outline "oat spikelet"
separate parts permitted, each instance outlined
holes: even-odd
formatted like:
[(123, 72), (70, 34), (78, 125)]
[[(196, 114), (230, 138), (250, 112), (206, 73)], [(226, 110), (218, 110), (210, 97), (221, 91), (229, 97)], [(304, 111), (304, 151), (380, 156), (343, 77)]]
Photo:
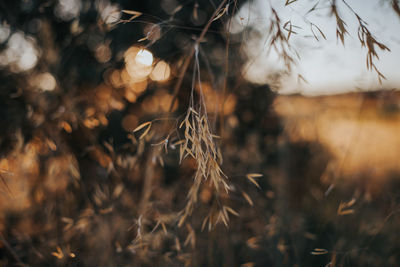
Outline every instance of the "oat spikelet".
[[(180, 144), (180, 161), (187, 157), (191, 157), (196, 161), (197, 167), (194, 177), (194, 181), (188, 193), (188, 201), (178, 225), (182, 225), (186, 218), (192, 213), (194, 205), (198, 199), (198, 193), (202, 182), (209, 181), (213, 186), (217, 195), (221, 187), (228, 193), (229, 187), (226, 181), (227, 177), (223, 172), (220, 166), (222, 162), (222, 158), (214, 139), (219, 137), (212, 133), (207, 113), (203, 92), (201, 87), (197, 48), (196, 47), (195, 62), (195, 70), (193, 78), (192, 93), (189, 107), (186, 115), (179, 127), (184, 129), (184, 135), (185, 139)], [(200, 88), (199, 95), (199, 100), (200, 104), (195, 107), (194, 102), (194, 86), (196, 82), (196, 73), (198, 78), (198, 83)]]

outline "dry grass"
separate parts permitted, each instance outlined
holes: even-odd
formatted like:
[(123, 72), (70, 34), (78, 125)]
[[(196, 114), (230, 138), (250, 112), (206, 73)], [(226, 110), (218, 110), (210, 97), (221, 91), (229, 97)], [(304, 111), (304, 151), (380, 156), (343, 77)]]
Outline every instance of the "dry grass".
[[(37, 125), (31, 141), (24, 143), (23, 136), (17, 138), (18, 145), (7, 159), (0, 160), (0, 182), (7, 186), (0, 209), (4, 213), (11, 211), (7, 219), (1, 215), (1, 230), (7, 229), (7, 235), (0, 234), (0, 249), (10, 255), (0, 257), (0, 265), (15, 262), (21, 265), (26, 262), (38, 265), (61, 266), (84, 263), (89, 266), (154, 266), (193, 266), (198, 265), (219, 266), (222, 261), (228, 266), (256, 266), (280, 261), (284, 265), (293, 258), (292, 266), (300, 262), (291, 250), (308, 244), (298, 255), (332, 255), (331, 262), (336, 262), (335, 248), (328, 250), (314, 244), (319, 237), (314, 226), (326, 223), (302, 214), (286, 219), (291, 207), (284, 201), (286, 188), (287, 169), (277, 171), (278, 166), (268, 166), (269, 179), (262, 179), (265, 166), (273, 156), (265, 155), (277, 148), (278, 139), (271, 141), (269, 123), (252, 103), (244, 109), (236, 92), (228, 92), (229, 37), (226, 45), (224, 82), (222, 93), (208, 94), (203, 86), (206, 79), (200, 63), (199, 50), (212, 23), (224, 23), (233, 16), (237, 4), (224, 0), (210, 12), (210, 16), (180, 63), (175, 66), (176, 82), (162, 110), (168, 116), (141, 110), (140, 104), (151, 98), (162, 86), (142, 91), (133, 98), (124, 100), (124, 88), (105, 83), (86, 92), (86, 96), (69, 94), (66, 98), (65, 111), (59, 109), (55, 112), (42, 103), (37, 103), (35, 96), (27, 97), (31, 119)], [(289, 41), (297, 28), (290, 20), (283, 25), (276, 10), (272, 10), (269, 47), (280, 52), (288, 70), (295, 61)], [(112, 111), (128, 110), (127, 106), (134, 107), (129, 111), (133, 119), (129, 126), (127, 141), (121, 146), (116, 145), (113, 138), (99, 142), (103, 127), (108, 127), (113, 134), (113, 125), (108, 125)], [(311, 184), (306, 201), (313, 201), (306, 211), (323, 206), (323, 212), (336, 215), (351, 215), (356, 212), (355, 200), (325, 205), (316, 205), (315, 198), (322, 195), (319, 188)], [(368, 48), (367, 66), (377, 71), (373, 59), (378, 58), (377, 49), (387, 50), (385, 46), (373, 38), (364, 21), (356, 15), (360, 24), (359, 41)], [(181, 120), (175, 118), (172, 111), (190, 69), (192, 72), (192, 85), (183, 87), (190, 91), (190, 99), (180, 103), (178, 111), (184, 113)], [(148, 42), (147, 47), (162, 39), (161, 23), (149, 24), (144, 37), (137, 41), (143, 43)], [(245, 112), (225, 115), (224, 103), (229, 106), (228, 96), (235, 95)], [(331, 8), (338, 25), (338, 38), (343, 42), (347, 33), (345, 22), (341, 20), (338, 10)], [(148, 15), (138, 11), (122, 10), (131, 17), (119, 23), (135, 22)], [(264, 121), (257, 121), (240, 135), (233, 131), (260, 115)], [(224, 140), (216, 134), (218, 114), (222, 130), (225, 124), (230, 125)], [(318, 26), (310, 22), (311, 31), (316, 39), (326, 37)], [(51, 119), (36, 123), (42, 112), (55, 114)], [(201, 16), (199, 5), (194, 4), (192, 13), (195, 20)], [(170, 19), (186, 7), (179, 5), (172, 12)], [(213, 99), (212, 112), (207, 99), (215, 96), (223, 99)], [(258, 96), (258, 90), (252, 90), (249, 84), (248, 94)], [(223, 162), (222, 143), (228, 151)], [(364, 203), (357, 198), (357, 208)], [(286, 6), (297, 1), (287, 0)], [(13, 199), (8, 196), (17, 192)], [(148, 121), (139, 125), (137, 121)], [(392, 5), (398, 9), (397, 2)]]
[[(290, 36), (298, 34), (297, 30), (303, 30), (295, 25), (289, 20), (283, 23), (277, 11), (271, 6), (271, 12), (270, 25), (268, 33), (267, 48), (269, 50), (274, 49), (284, 63), (285, 69), (281, 75), (285, 75), (290, 74), (293, 65), (297, 64), (297, 60), (301, 60), (299, 55), (295, 48), (290, 41)], [(383, 73), (376, 66), (375, 61), (379, 60), (378, 49), (382, 51), (391, 51), (386, 45), (376, 39), (368, 27), (368, 23), (362, 19), (360, 15), (344, 0), (341, 0), (350, 11), (356, 18), (358, 23), (358, 30), (357, 35), (360, 42), (361, 46), (367, 48), (366, 59), (366, 66), (368, 70), (376, 72), (380, 84), (382, 79), (386, 79)], [(342, 17), (336, 0), (330, 1), (330, 13), (334, 18), (336, 22), (336, 37), (344, 46), (346, 37), (350, 35), (346, 22)], [(298, 14), (310, 27), (310, 31), (313, 37), (320, 42), (319, 36), (326, 40), (326, 36), (319, 26), (308, 19), (306, 15), (316, 10), (319, 3), (318, 1), (305, 15)], [(397, 1), (392, 1), (392, 9), (399, 15), (399, 7)], [(307, 82), (301, 74), (298, 74), (298, 81)], [(284, 6), (289, 6), (298, 0), (293, 1), (286, 1)], [(271, 83), (275, 83), (274, 77), (271, 77)], [(273, 87), (280, 86), (279, 83)]]
[[(211, 133), (211, 128), (207, 112), (206, 105), (201, 83), (199, 59), (198, 58), (198, 49), (196, 46), (195, 53), (194, 73), (193, 75), (190, 104), (186, 116), (178, 128), (183, 128), (185, 140), (180, 145), (180, 162), (187, 157), (190, 156), (196, 161), (197, 167), (194, 177), (194, 181), (188, 193), (188, 201), (183, 211), (178, 225), (181, 226), (187, 217), (192, 214), (194, 206), (197, 202), (200, 187), (203, 182), (207, 182), (211, 183), (215, 190), (215, 194), (218, 196), (221, 186), (227, 194), (230, 187), (226, 181), (227, 177), (223, 172), (220, 166), (222, 162), (222, 157), (214, 139), (218, 137)], [(216, 223), (222, 220), (227, 226), (228, 214), (223, 206), (214, 222)], [(195, 97), (195, 85), (197, 81), (200, 89), (199, 96)], [(212, 215), (209, 215), (209, 222), (214, 223), (212, 219)], [(195, 105), (195, 98), (199, 99), (199, 104)]]

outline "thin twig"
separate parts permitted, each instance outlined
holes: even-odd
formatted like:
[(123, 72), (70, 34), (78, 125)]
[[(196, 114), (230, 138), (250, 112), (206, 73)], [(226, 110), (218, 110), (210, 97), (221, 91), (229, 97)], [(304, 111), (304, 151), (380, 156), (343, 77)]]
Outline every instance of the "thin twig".
[(173, 95), (173, 97), (169, 108), (169, 112), (171, 112), (175, 103), (178, 94), (183, 81), (183, 79), (191, 61), (194, 55), (195, 49), (195, 47), (199, 45), (204, 38), (214, 19), (219, 13), (220, 11), (227, 1), (228, 0), (223, 0), (213, 14), (206, 25), (198, 38), (197, 38), (195, 43), (191, 50), (190, 54), (187, 56), (181, 69), (180, 74), (178, 78), (178, 80), (174, 88)]

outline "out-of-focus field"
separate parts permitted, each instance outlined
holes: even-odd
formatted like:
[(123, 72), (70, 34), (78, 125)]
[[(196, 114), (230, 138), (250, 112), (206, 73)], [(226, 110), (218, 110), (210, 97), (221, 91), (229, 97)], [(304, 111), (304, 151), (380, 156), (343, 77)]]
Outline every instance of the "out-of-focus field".
[(329, 165), (330, 170), (338, 176), (356, 178), (362, 176), (379, 179), (400, 172), (400, 105), (400, 94), (393, 91), (375, 93), (355, 93), (332, 96), (324, 96), (311, 98), (300, 96), (278, 96), (273, 105), (275, 110), (284, 120), (284, 131), (292, 141), (318, 142), (332, 154), (332, 159)]

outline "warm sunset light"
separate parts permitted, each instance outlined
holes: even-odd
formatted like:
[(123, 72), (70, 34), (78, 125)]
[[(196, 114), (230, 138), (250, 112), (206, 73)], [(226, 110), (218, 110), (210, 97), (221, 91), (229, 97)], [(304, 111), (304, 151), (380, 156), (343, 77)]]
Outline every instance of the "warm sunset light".
[(142, 0), (0, 0), (0, 266), (163, 266), (304, 267), (400, 266), (400, 46), (400, 0)]
[(135, 60), (137, 64), (141, 64), (148, 67), (149, 66), (151, 66), (153, 62), (153, 56), (151, 52), (147, 50), (143, 49), (141, 49), (137, 54), (135, 58)]
[(143, 49), (133, 46), (126, 51), (124, 56), (125, 58), (126, 70), (133, 82), (134, 81), (141, 81), (146, 79), (150, 74), (152, 70), (153, 57), (152, 53), (147, 50)]
[(170, 68), (168, 64), (164, 61), (159, 61), (155, 66), (151, 74), (150, 73), (150, 78), (154, 81), (163, 82), (161, 81), (166, 81), (170, 76)]

